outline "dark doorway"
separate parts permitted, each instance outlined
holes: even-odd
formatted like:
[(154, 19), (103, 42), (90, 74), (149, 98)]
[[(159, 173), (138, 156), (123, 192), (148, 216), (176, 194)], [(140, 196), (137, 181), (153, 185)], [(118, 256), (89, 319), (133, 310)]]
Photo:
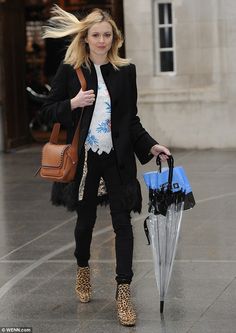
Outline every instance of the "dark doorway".
[(4, 133), (4, 150), (28, 143), (29, 142), (28, 117), (26, 106), (25, 91), (25, 28), (24, 5), (22, 1), (12, 0), (0, 2), (0, 52), (1, 56), (0, 61), (1, 77), (0, 88), (1, 92), (2, 118), (2, 129)]

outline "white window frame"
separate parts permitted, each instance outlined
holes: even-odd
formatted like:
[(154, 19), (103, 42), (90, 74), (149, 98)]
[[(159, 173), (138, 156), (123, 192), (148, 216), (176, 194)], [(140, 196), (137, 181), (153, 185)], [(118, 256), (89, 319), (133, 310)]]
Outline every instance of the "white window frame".
[[(154, 75), (156, 76), (163, 75), (167, 75), (171, 76), (176, 74), (176, 49), (175, 44), (176, 46), (175, 39), (174, 14), (173, 1), (173, 0), (153, 0), (153, 34), (154, 42), (153, 40), (154, 50)], [(165, 4), (171, 3), (172, 17), (172, 23), (170, 24), (160, 24), (159, 21), (159, 14), (158, 9), (160, 3)], [(172, 29), (172, 47), (170, 48), (161, 48), (160, 43), (160, 39), (159, 32), (160, 28), (164, 28), (167, 27), (171, 27)], [(173, 71), (161, 71), (160, 54), (160, 53), (164, 51), (169, 51), (173, 52)]]

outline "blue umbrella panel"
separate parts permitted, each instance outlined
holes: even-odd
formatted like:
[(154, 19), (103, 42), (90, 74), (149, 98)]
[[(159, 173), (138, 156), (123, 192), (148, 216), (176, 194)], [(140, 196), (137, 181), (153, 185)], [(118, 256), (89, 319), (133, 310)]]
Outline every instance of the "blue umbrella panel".
[(145, 183), (149, 190), (149, 211), (153, 207), (158, 212), (165, 215), (167, 210), (168, 205), (172, 202), (184, 202), (184, 206), (183, 209), (185, 210), (193, 208), (195, 204), (195, 200), (193, 194), (192, 189), (186, 174), (184, 168), (181, 166), (174, 167), (174, 160), (171, 155), (168, 161), (169, 168), (161, 168), (161, 163), (160, 158), (157, 158), (157, 163), (160, 167), (160, 171), (155, 171), (143, 173)]

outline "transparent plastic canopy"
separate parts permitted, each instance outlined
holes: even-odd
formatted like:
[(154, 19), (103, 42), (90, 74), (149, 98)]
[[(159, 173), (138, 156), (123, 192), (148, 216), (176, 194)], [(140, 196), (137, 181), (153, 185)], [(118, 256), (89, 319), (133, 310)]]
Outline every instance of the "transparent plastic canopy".
[(179, 235), (181, 223), (184, 204), (183, 202), (176, 204), (172, 204), (168, 207), (166, 217), (160, 214), (156, 215), (152, 212), (150, 214), (147, 220), (147, 225), (149, 233), (153, 256), (155, 275), (156, 281), (160, 295), (160, 312), (163, 313), (165, 296), (166, 296), (170, 280), (177, 246)]

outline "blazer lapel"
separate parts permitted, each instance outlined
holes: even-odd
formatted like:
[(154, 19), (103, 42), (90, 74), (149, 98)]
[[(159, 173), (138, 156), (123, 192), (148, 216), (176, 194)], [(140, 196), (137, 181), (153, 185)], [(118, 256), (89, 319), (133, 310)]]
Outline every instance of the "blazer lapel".
[(101, 69), (104, 80), (110, 95), (112, 111), (113, 109), (113, 107), (117, 102), (119, 96), (118, 93), (120, 89), (119, 88), (119, 82), (120, 72), (114, 69), (111, 63), (108, 63), (108, 64), (101, 66)]

